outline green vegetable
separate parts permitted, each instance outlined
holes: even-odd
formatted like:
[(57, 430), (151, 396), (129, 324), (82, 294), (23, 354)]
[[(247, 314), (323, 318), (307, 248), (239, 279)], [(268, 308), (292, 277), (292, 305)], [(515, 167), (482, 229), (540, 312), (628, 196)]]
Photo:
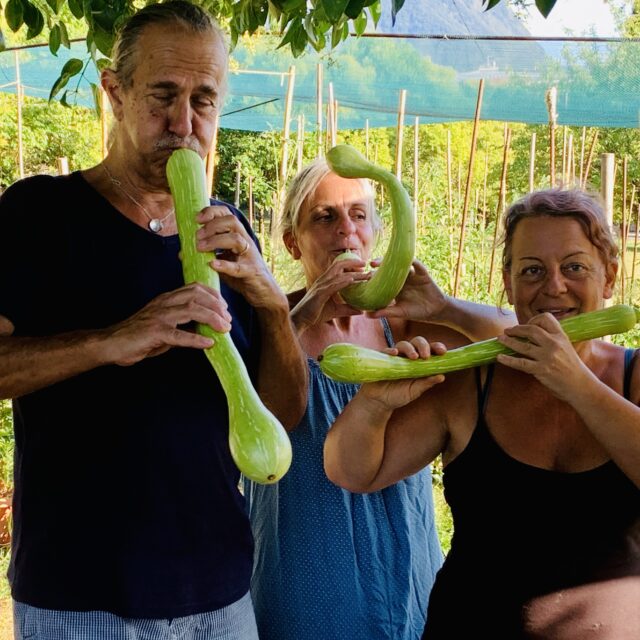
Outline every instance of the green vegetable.
[[(277, 482), (288, 471), (292, 456), (289, 438), (281, 424), (263, 404), (253, 386), (245, 366), (229, 334), (216, 332), (207, 325), (198, 325), (197, 329), (200, 334), (215, 339), (215, 344), (204, 352), (214, 368), (227, 397), (229, 412), (229, 446), (235, 463), (245, 476), (259, 483), (266, 484)], [(209, 205), (204, 164), (199, 154), (187, 149), (180, 149), (173, 152), (168, 161), (166, 170), (168, 182), (173, 196), (180, 240), (184, 278), (186, 283), (199, 282), (219, 291), (219, 277), (209, 264), (215, 256), (211, 253), (198, 252), (196, 248), (196, 233), (198, 226), (194, 218), (202, 209)]]
[[(356, 284), (342, 290), (340, 294), (346, 302), (357, 308), (365, 310), (376, 310), (387, 306), (400, 291), (409, 272), (415, 253), (416, 222), (412, 204), (406, 191), (399, 180), (390, 172), (371, 163), (353, 148), (347, 145), (338, 145), (329, 150), (326, 159), (333, 172), (344, 178), (366, 178), (377, 181), (383, 184), (390, 198), (393, 224), (389, 245), (381, 264), (369, 281)], [(348, 254), (343, 257), (353, 257)]]
[[(437, 355), (425, 360), (410, 360), (401, 356), (391, 356), (375, 350), (357, 346), (349, 343), (338, 343), (328, 346), (319, 357), (320, 369), (328, 376), (340, 382), (358, 383), (409, 378), (425, 377), (478, 366), (494, 362), (499, 354), (514, 355), (513, 351), (493, 338), (454, 349), (442, 355)], [(559, 323), (572, 342), (577, 342), (628, 331), (640, 320), (640, 311), (628, 305), (621, 304), (564, 319)]]

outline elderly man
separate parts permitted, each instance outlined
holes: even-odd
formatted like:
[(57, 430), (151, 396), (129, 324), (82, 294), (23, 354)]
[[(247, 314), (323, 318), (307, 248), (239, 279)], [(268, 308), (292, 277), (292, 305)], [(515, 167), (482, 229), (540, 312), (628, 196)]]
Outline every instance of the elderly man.
[(198, 248), (219, 255), (213, 264), (224, 279), (221, 293), (182, 279), (173, 205), (165, 177), (166, 160), (173, 149), (188, 146), (204, 156), (209, 148), (225, 86), (227, 51), (222, 32), (202, 9), (181, 1), (148, 6), (125, 23), (115, 47), (112, 68), (102, 72), (102, 84), (110, 99), (116, 123), (109, 156), (96, 167), (64, 177), (37, 176), (14, 184), (0, 200), (0, 397), (14, 398), (16, 445), (13, 551), (9, 573), (14, 601), (16, 637), (46, 640), (140, 638), (257, 639), (249, 589), (254, 543), (238, 486), (239, 476), (229, 453), (227, 406), (221, 386), (202, 351), (212, 343), (191, 329), (194, 321), (231, 333), (267, 405), (289, 427), (295, 425), (304, 411), (306, 366), (290, 324), (287, 300), (269, 273), (243, 215), (219, 202), (199, 213)]

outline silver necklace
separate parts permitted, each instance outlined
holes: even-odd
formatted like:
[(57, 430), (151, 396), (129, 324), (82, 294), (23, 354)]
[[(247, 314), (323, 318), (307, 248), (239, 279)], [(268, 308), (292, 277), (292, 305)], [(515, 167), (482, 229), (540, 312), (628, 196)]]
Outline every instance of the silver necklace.
[(129, 193), (123, 186), (121, 181), (115, 178), (103, 162), (102, 166), (111, 183), (117, 188), (126, 196), (145, 214), (149, 221), (147, 226), (151, 232), (158, 234), (164, 227), (164, 222), (175, 212), (175, 208), (172, 208), (163, 218), (158, 218), (151, 215), (144, 206)]

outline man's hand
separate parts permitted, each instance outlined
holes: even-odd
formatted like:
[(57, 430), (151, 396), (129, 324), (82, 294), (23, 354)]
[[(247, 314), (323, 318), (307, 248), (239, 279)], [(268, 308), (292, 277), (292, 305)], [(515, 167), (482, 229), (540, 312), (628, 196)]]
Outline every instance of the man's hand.
[(232, 318), (227, 310), (227, 305), (218, 291), (197, 283), (192, 283), (177, 290), (160, 295), (131, 317), (103, 331), (105, 357), (107, 362), (125, 366), (134, 364), (148, 357), (159, 355), (176, 346), (203, 349), (212, 346), (213, 340), (187, 329), (185, 325), (194, 322), (210, 326), (214, 330), (220, 333), (230, 331)]
[(218, 205), (205, 208), (198, 215), (196, 219), (203, 227), (197, 231), (197, 247), (199, 251), (216, 253), (216, 257), (211, 263), (211, 267), (217, 271), (226, 283), (243, 295), (247, 302), (257, 309), (288, 305), (285, 298), (254, 242), (238, 219), (230, 211), (227, 207)]

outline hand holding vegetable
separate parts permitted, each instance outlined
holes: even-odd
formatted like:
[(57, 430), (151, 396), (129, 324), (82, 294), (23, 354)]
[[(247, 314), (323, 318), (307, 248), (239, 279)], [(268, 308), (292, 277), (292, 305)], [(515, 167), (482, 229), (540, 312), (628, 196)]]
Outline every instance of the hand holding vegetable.
[[(244, 475), (260, 484), (277, 482), (287, 471), (291, 462), (291, 445), (285, 430), (276, 418), (266, 409), (252, 385), (246, 367), (228, 333), (216, 333), (207, 324), (198, 324), (198, 332), (215, 340), (213, 346), (205, 350), (206, 355), (216, 372), (227, 397), (229, 413), (229, 444), (232, 457)], [(246, 239), (229, 216), (210, 210), (204, 165), (197, 153), (188, 149), (180, 149), (173, 152), (167, 164), (167, 177), (174, 200), (180, 238), (185, 282), (207, 283), (212, 288), (218, 289), (218, 274), (209, 266), (213, 255), (201, 252), (203, 248), (227, 249), (235, 253), (241, 260), (255, 262), (255, 257), (246, 258), (245, 246), (239, 240)], [(235, 277), (244, 281), (249, 277), (251, 269), (237, 261)], [(195, 217), (204, 210), (200, 219), (205, 219), (206, 229), (201, 234)], [(249, 283), (244, 291), (257, 294)], [(196, 245), (196, 234), (200, 245), (200, 252)], [(258, 295), (263, 291), (257, 286)]]
[[(454, 349), (442, 355), (425, 360), (413, 360), (388, 354), (347, 343), (335, 343), (326, 348), (319, 358), (321, 370), (328, 376), (338, 381), (354, 383), (429, 376), (487, 364), (495, 362), (499, 353), (511, 355), (515, 352), (494, 338)], [(640, 320), (640, 312), (629, 305), (620, 304), (614, 306), (567, 318), (558, 323), (570, 341), (577, 342), (628, 331)]]
[(307, 328), (329, 321), (334, 318), (360, 315), (362, 311), (348, 304), (344, 303), (338, 294), (346, 287), (356, 282), (365, 282), (370, 278), (370, 274), (362, 271), (365, 264), (356, 254), (348, 254), (352, 257), (347, 259), (335, 260), (323, 274), (313, 282), (303, 297), (291, 311), (291, 317), (298, 331), (303, 331)]
[(556, 318), (547, 312), (530, 319), (527, 324), (518, 325), (506, 330), (505, 335), (497, 337), (500, 343), (513, 351), (513, 355), (501, 354), (497, 355), (497, 361), (504, 365), (532, 375), (558, 398), (568, 402), (580, 395), (580, 391), (585, 387), (585, 378), (593, 375), (581, 359)]
[(174, 347), (183, 347), (204, 349), (212, 345), (211, 339), (184, 328), (188, 323), (196, 322), (209, 326), (213, 331), (222, 333), (231, 330), (231, 317), (227, 310), (227, 305), (218, 291), (197, 283), (193, 283), (177, 290), (160, 295), (131, 317), (104, 330), (108, 343), (108, 353), (109, 361), (122, 366), (132, 365), (146, 358), (159, 355)]
[(396, 296), (404, 284), (415, 253), (415, 241), (416, 227), (414, 211), (408, 194), (398, 179), (391, 173), (371, 163), (353, 148), (347, 145), (338, 145), (329, 150), (326, 158), (330, 167), (337, 175), (347, 178), (367, 178), (381, 182), (385, 187), (391, 202), (393, 225), (389, 246), (380, 266), (369, 282), (344, 289), (341, 294), (345, 301), (355, 307), (365, 310), (376, 310), (387, 306)]

